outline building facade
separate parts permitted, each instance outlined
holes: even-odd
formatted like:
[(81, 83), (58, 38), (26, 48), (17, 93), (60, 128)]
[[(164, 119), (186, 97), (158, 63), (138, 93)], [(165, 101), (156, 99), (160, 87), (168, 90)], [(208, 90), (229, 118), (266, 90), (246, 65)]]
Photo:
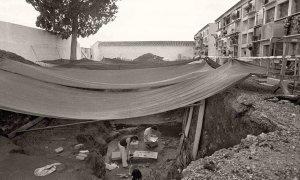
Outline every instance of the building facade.
[(218, 55), (216, 53), (215, 44), (216, 42), (214, 37), (217, 30), (217, 25), (214, 23), (209, 23), (199, 31), (198, 31), (194, 37), (195, 41), (195, 55), (198, 56), (214, 56)]
[(170, 60), (168, 61), (176, 60), (191, 59), (194, 55), (194, 47), (195, 45), (193, 41), (119, 41), (101, 42), (99, 41), (92, 45), (91, 50), (91, 55), (93, 60), (101, 60), (104, 58), (117, 58), (127, 60), (132, 60), (138, 57), (147, 53), (151, 53), (158, 56), (164, 57), (164, 60)]
[(290, 39), (290, 44), (287, 55), (300, 55), (300, 45), (299, 41), (300, 37), (300, 0), (241, 0), (219, 17), (215, 21), (217, 28), (215, 38), (216, 43), (214, 47), (217, 56), (246, 57), (278, 56), (283, 55), (283, 39)]

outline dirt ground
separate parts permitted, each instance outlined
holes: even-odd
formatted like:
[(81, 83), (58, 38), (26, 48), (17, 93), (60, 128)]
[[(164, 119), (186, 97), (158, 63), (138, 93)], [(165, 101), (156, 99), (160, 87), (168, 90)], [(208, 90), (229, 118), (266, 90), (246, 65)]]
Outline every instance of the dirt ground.
[(264, 100), (264, 98), (274, 96), (272, 88), (259, 85), (254, 79), (249, 79), (237, 86), (241, 93), (237, 100), (241, 103), (253, 107), (249, 115), (254, 123), (260, 124), (267, 121), (276, 126), (273, 132), (263, 133), (257, 136), (249, 135), (238, 144), (230, 148), (218, 150), (210, 156), (204, 157), (192, 162), (182, 173), (182, 179), (186, 180), (207, 179), (221, 180), (222, 179), (259, 179), (281, 180), (285, 179), (296, 180), (300, 180), (300, 106), (292, 104), (288, 101), (283, 100), (275, 102)]
[[(121, 137), (130, 134), (137, 134), (140, 139), (138, 150), (147, 150), (144, 146), (142, 139), (144, 129), (147, 127), (146, 122), (152, 119), (157, 119), (152, 123), (158, 123), (160, 118), (161, 120), (158, 126), (160, 132), (159, 147), (150, 150), (158, 153), (158, 160), (132, 160), (132, 168), (140, 168), (144, 179), (166, 179), (168, 169), (172, 166), (172, 163), (176, 157), (176, 151), (179, 139), (179, 134), (181, 129), (181, 125), (178, 121), (181, 115), (181, 111), (174, 111), (163, 114), (139, 118), (128, 119), (128, 121), (122, 121), (123, 124), (116, 124), (119, 122), (114, 120), (115, 131), (109, 122), (101, 122), (88, 125), (81, 125), (38, 131), (28, 132), (18, 136), (11, 140), (0, 135), (0, 153), (2, 154), (0, 158), (0, 179), (11, 180), (16, 180), (20, 179), (25, 180), (43, 179), (50, 180), (64, 179), (79, 180), (91, 180), (98, 179), (87, 165), (87, 161), (80, 161), (75, 158), (79, 151), (73, 148), (78, 142), (76, 138), (79, 134), (88, 134), (101, 141), (105, 140), (109, 142), (108, 144), (107, 154), (104, 158), (106, 163), (112, 163), (110, 156), (112, 151), (118, 151), (117, 144)], [(58, 166), (56, 171), (44, 177), (38, 177), (34, 175), (34, 170), (36, 169), (59, 161), (62, 165)], [(129, 169), (123, 168), (121, 166), (121, 161), (117, 161), (120, 167), (110, 171), (106, 170), (106, 175), (102, 180), (112, 180), (121, 179), (116, 174), (128, 174)], [(38, 124), (37, 127), (41, 127), (71, 123), (75, 121), (69, 120), (47, 120)], [(63, 147), (63, 152), (57, 154), (54, 150), (59, 147)], [(167, 122), (171, 120), (177, 120), (178, 122), (169, 123), (162, 123), (165, 121)]]

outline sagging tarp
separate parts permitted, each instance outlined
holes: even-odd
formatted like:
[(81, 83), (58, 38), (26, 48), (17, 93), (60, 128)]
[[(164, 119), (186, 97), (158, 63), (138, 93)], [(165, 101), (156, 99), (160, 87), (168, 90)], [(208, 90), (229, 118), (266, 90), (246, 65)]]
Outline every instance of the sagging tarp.
[(66, 86), (38, 80), (15, 72), (11, 72), (4, 70), (0, 70), (0, 109), (34, 115), (50, 117), (93, 120), (99, 120), (120, 119), (144, 116), (163, 112), (179, 108), (196, 102), (211, 96), (225, 89), (248, 76), (252, 73), (265, 73), (265, 69), (249, 64), (233, 60), (222, 66), (216, 69), (212, 69), (205, 72), (199, 73), (197, 77), (190, 79), (185, 79), (180, 82), (166, 86), (135, 91), (103, 91), (91, 89), (84, 89)]
[(131, 89), (148, 88), (162, 86), (173, 84), (197, 77), (202, 73), (212, 69), (210, 66), (205, 63), (198, 63), (165, 67), (153, 68), (139, 69), (117, 70), (91, 70), (83, 69), (61, 68), (48, 68), (37, 66), (28, 65), (14, 61), (2, 59), (0, 62), (0, 69), (9, 72), (18, 74), (33, 79), (45, 82), (72, 87), (76, 87), (86, 89)]
[(54, 65), (58, 67), (65, 68), (69, 68), (97, 70), (113, 70), (132, 69), (151, 68), (164, 67), (182, 65), (190, 63), (197, 60), (192, 59), (188, 60), (172, 61), (152, 62), (146, 62), (130, 61), (126, 61), (115, 59), (111, 59), (111, 61), (110, 62), (106, 61), (102, 61), (84, 60), (77, 61), (63, 60), (42, 61), (42, 62)]

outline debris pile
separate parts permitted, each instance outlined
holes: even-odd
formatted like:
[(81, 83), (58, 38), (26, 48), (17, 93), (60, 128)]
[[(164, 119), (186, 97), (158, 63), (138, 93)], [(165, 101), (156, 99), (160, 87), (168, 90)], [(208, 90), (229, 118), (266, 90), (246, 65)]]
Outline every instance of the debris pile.
[(151, 53), (147, 53), (147, 54), (142, 55), (133, 60), (135, 62), (147, 63), (154, 62), (166, 62), (162, 59), (164, 59), (164, 57), (162, 57), (155, 55)]
[(257, 136), (248, 135), (240, 144), (228, 149), (222, 149), (216, 152), (211, 156), (200, 159), (191, 163), (182, 173), (184, 180), (197, 179), (272, 179), (297, 179), (300, 175), (300, 170), (299, 166), (300, 162), (300, 149), (299, 145), (300, 141), (300, 131), (275, 131), (267, 134), (263, 133)]

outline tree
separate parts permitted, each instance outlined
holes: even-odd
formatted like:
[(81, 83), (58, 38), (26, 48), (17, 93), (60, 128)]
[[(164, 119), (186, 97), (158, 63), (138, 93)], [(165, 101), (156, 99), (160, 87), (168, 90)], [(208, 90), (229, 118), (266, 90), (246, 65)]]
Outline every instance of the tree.
[(115, 19), (115, 15), (117, 12), (118, 8), (116, 5), (117, 0), (26, 0), (26, 2), (31, 4), (36, 10), (40, 12), (40, 15), (37, 17), (36, 26), (46, 30), (54, 34), (59, 35), (64, 39), (66, 39), (72, 36), (71, 45), (71, 51), (70, 60), (77, 60), (76, 54), (77, 40), (78, 37), (83, 37), (83, 38), (96, 33), (102, 26)]

